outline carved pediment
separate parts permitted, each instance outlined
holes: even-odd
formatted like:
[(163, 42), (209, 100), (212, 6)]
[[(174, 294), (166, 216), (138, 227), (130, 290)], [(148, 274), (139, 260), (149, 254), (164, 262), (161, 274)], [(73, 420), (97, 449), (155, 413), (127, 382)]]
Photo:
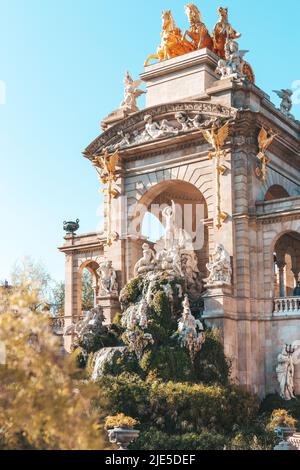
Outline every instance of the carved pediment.
[(141, 145), (145, 143), (161, 139), (172, 138), (179, 135), (207, 128), (217, 121), (221, 122), (230, 119), (235, 119), (237, 114), (237, 109), (233, 108), (211, 103), (203, 102), (186, 102), (182, 103), (172, 103), (153, 107), (134, 114), (126, 118), (112, 126), (90, 144), (83, 153), (87, 158), (91, 159), (96, 155), (100, 155), (106, 147), (111, 152)]

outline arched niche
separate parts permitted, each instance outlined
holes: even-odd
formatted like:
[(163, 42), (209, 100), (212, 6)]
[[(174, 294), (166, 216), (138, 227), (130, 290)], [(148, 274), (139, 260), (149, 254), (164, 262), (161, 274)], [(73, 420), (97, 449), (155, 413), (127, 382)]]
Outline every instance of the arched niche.
[(292, 231), (285, 233), (278, 237), (274, 244), (274, 293), (275, 297), (281, 297), (292, 296), (295, 288), (299, 280), (300, 270), (300, 233)]
[(77, 294), (78, 316), (81, 317), (83, 310), (82, 305), (83, 301), (82, 296), (83, 292), (82, 291), (82, 287), (83, 277), (85, 270), (89, 272), (91, 276), (93, 293), (93, 303), (92, 307), (96, 306), (96, 302), (98, 293), (99, 283), (99, 277), (96, 271), (99, 269), (99, 265), (96, 261), (92, 260), (87, 260), (81, 264), (78, 270), (77, 277)]
[[(209, 260), (209, 242), (207, 221), (208, 217), (208, 209), (206, 200), (201, 192), (193, 184), (180, 180), (164, 181), (150, 188), (142, 197), (139, 202), (137, 211), (140, 218), (140, 229), (145, 228), (144, 219), (147, 213), (147, 219), (153, 222), (154, 231), (161, 235), (163, 226), (165, 221), (161, 213), (165, 207), (171, 206), (173, 201), (176, 206), (176, 229), (182, 229), (186, 232), (193, 242), (193, 248), (198, 257), (200, 271), (204, 277), (207, 273), (206, 266)], [(146, 237), (150, 235), (144, 231), (142, 235)], [(157, 218), (157, 224), (154, 224), (154, 218)], [(158, 241), (150, 237), (152, 242)]]
[(290, 196), (288, 192), (285, 188), (280, 185), (275, 184), (270, 187), (266, 193), (264, 198), (265, 202), (291, 197)]

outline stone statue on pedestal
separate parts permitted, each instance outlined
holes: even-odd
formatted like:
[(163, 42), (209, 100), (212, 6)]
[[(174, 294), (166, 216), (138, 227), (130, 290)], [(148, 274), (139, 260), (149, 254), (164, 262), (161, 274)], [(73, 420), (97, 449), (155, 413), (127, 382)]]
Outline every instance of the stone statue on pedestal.
[(208, 270), (210, 273), (209, 277), (205, 281), (207, 287), (230, 285), (232, 284), (232, 272), (230, 256), (222, 244), (218, 244), (212, 257), (211, 262), (206, 265)]
[(137, 103), (137, 98), (146, 92), (138, 89), (142, 82), (142, 80), (138, 80), (134, 81), (128, 72), (127, 72), (124, 79), (124, 99), (121, 103), (120, 108), (124, 110), (125, 112), (130, 113), (134, 113), (139, 111)]
[(290, 111), (291, 111), (293, 104), (292, 98), (293, 94), (293, 91), (289, 89), (283, 89), (278, 91), (274, 90), (274, 91), (278, 96), (281, 100), (280, 109), (283, 114), (292, 119), (295, 119), (293, 115), (292, 115)]
[(278, 356), (278, 364), (276, 370), (278, 380), (280, 389), (280, 395), (284, 400), (289, 401), (294, 398), (296, 398), (294, 394), (294, 379), (295, 369), (293, 361), (293, 355), (294, 349), (292, 352), (288, 350), (288, 346), (285, 346), (282, 351)]
[(106, 295), (114, 293), (114, 294), (118, 293), (118, 287), (117, 276), (115, 270), (113, 269), (112, 262), (108, 260), (106, 260), (101, 263), (100, 264), (99, 268), (97, 271), (98, 276), (99, 274), (100, 284), (100, 296), (102, 295)]
[(223, 59), (219, 60), (218, 65), (216, 72), (221, 75), (221, 78), (224, 79), (232, 76), (241, 77), (246, 77), (245, 68), (245, 62), (243, 58), (248, 51), (245, 50), (241, 51), (239, 50), (239, 46), (237, 42), (231, 39), (227, 39), (225, 45), (225, 60)]

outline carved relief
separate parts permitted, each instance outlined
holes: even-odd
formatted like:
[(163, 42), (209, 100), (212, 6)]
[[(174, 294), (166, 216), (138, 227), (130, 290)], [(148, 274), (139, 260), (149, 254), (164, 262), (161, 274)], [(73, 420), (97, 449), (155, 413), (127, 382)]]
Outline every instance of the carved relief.
[[(190, 131), (210, 125), (215, 118), (223, 119), (236, 118), (237, 113), (237, 109), (216, 104), (201, 102), (187, 102), (185, 103), (173, 103), (157, 106), (134, 114), (117, 123), (109, 128), (88, 147), (84, 153), (89, 159), (94, 159), (96, 154), (101, 154), (106, 147), (111, 153), (117, 148), (124, 148), (131, 145), (137, 145), (143, 142), (141, 136), (146, 129), (145, 120), (150, 114), (152, 118), (152, 126), (154, 122), (160, 126), (164, 123), (169, 129), (169, 137), (173, 137), (180, 132)], [(182, 122), (178, 121), (178, 112), (189, 116), (187, 126), (183, 126)], [(159, 119), (160, 116), (165, 116), (165, 119)], [(176, 129), (172, 133), (170, 128)], [(148, 130), (151, 123), (149, 121)]]

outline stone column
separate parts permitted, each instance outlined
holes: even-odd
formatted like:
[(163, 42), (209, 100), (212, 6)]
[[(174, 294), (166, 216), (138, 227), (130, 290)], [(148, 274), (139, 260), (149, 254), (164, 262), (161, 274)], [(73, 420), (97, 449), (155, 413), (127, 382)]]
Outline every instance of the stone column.
[[(73, 253), (66, 255), (65, 262), (65, 328), (66, 328), (72, 325), (74, 317), (74, 295), (76, 295), (76, 286), (74, 286), (74, 257)], [(72, 336), (64, 336), (64, 345), (65, 349), (69, 352), (71, 347), (72, 341)]]
[(286, 264), (284, 259), (277, 257), (277, 264), (279, 272), (279, 291), (280, 297), (284, 297), (286, 296), (285, 281), (285, 270)]

